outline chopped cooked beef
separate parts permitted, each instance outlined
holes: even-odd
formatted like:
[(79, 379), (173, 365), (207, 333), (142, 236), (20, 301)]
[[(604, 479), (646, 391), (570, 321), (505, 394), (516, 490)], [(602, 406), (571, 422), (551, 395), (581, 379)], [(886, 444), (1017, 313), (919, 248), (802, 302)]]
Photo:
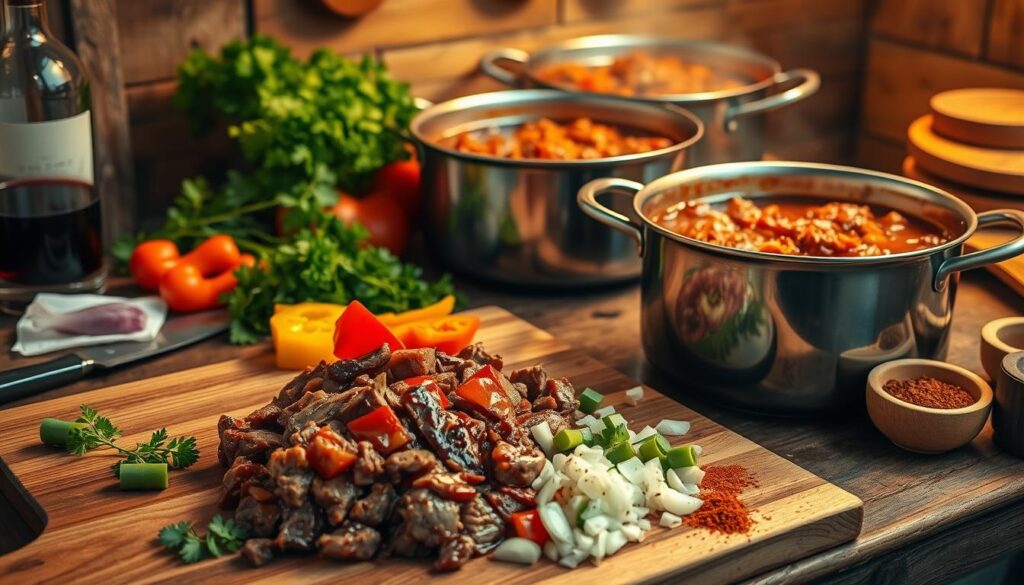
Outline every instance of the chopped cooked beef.
[(312, 502), (307, 500), (301, 507), (285, 508), (282, 514), (282, 520), (278, 534), (273, 544), (280, 550), (311, 550), (322, 529), (319, 512), (314, 506)]
[(481, 476), (474, 476), (464, 472), (457, 474), (444, 471), (439, 471), (426, 474), (412, 481), (412, 487), (420, 487), (429, 489), (443, 498), (459, 502), (466, 502), (471, 500), (477, 495), (477, 491), (470, 482), (472, 478), (476, 484), (475, 478), (486, 479)]
[(518, 423), (523, 429), (528, 429), (542, 422), (547, 422), (553, 435), (557, 435), (561, 430), (571, 426), (564, 416), (553, 410), (541, 410), (541, 411), (525, 414), (518, 417)]
[(515, 383), (521, 383), (527, 388), (526, 396), (530, 401), (534, 401), (537, 397), (541, 395), (545, 387), (547, 380), (547, 374), (541, 366), (537, 365), (531, 367), (514, 370), (508, 375), (510, 380)]
[(441, 469), (439, 462), (432, 452), (420, 449), (411, 449), (393, 453), (389, 455), (384, 464), (389, 480), (396, 485), (401, 485), (432, 471)]
[(276, 451), (269, 457), (268, 467), (270, 474), (276, 485), (275, 493), (288, 507), (297, 508), (305, 504), (314, 473), (309, 467), (306, 457), (306, 448), (299, 446), (296, 446)]
[(277, 396), (271, 403), (280, 408), (285, 408), (289, 406), (306, 394), (320, 390), (322, 388), (328, 365), (324, 360), (315, 366), (308, 368), (299, 374), (284, 386)]
[(491, 460), (495, 480), (500, 483), (512, 486), (529, 486), (540, 473), (544, 466), (545, 459), (544, 454), (534, 447), (520, 447), (502, 441), (497, 443), (491, 454)]
[(547, 395), (542, 395), (533, 402), (532, 409), (535, 412), (546, 410), (558, 411), (556, 410), (558, 405), (554, 397)]
[(464, 533), (473, 540), (478, 554), (486, 553), (497, 545), (503, 539), (504, 527), (502, 519), (484, 497), (478, 494), (474, 498), (462, 506), (460, 517), (464, 527)]
[(528, 509), (530, 506), (525, 505), (520, 502), (509, 494), (499, 491), (489, 491), (484, 494), (485, 498), (502, 520), (506, 523), (510, 523), (512, 514)]
[(258, 567), (262, 566), (273, 560), (273, 541), (267, 538), (251, 538), (246, 541), (241, 550), (241, 553), (253, 567)]
[(324, 557), (342, 560), (353, 560), (364, 561), (372, 559), (380, 545), (382, 538), (378, 531), (370, 527), (351, 522), (347, 522), (329, 534), (321, 535), (318, 541), (319, 552)]
[(271, 431), (255, 429), (241, 429), (230, 427), (223, 431), (221, 435), (221, 440), (218, 450), (218, 457), (221, 464), (227, 466), (238, 457), (245, 457), (253, 461), (260, 462), (266, 461), (268, 452), (288, 445), (282, 435)]
[(262, 502), (250, 495), (242, 498), (235, 513), (235, 522), (246, 531), (250, 537), (270, 537), (274, 535), (281, 516), (281, 508), (274, 502)]
[(391, 357), (391, 348), (385, 343), (381, 348), (369, 354), (353, 360), (340, 360), (329, 365), (326, 372), (327, 376), (324, 386), (329, 392), (334, 392), (347, 387), (360, 375), (365, 375), (372, 378), (384, 371)]
[[(324, 394), (308, 402), (304, 407), (293, 414), (283, 423), (285, 428), (284, 436), (289, 436), (293, 433), (297, 432), (308, 424), (313, 423), (318, 426), (322, 425), (337, 414), (347, 403), (352, 397), (346, 392), (331, 394)], [(310, 396), (315, 394), (307, 394)]]
[(461, 530), (460, 507), (457, 503), (441, 498), (429, 490), (421, 488), (414, 488), (404, 493), (400, 498), (396, 508), (402, 521), (404, 532), (409, 538), (430, 548), (434, 548), (445, 542), (454, 538)]
[(448, 354), (441, 351), (435, 351), (436, 361), (435, 365), (437, 373), (456, 373), (460, 367), (462, 367), (467, 360), (454, 356)]
[(294, 414), (300, 411), (310, 404), (325, 398), (329, 395), (321, 389), (316, 391), (308, 392), (303, 394), (296, 400), (287, 406), (280, 409), (277, 421), (281, 427), (286, 427), (289, 421)]
[(440, 571), (453, 571), (458, 569), (471, 559), (476, 549), (475, 544), (471, 537), (464, 535), (459, 535), (455, 538), (447, 541), (442, 544), (440, 549), (438, 558), (434, 564), (434, 568)]
[(356, 501), (349, 512), (349, 519), (369, 526), (377, 526), (389, 515), (392, 507), (397, 499), (397, 495), (393, 487), (387, 483), (378, 483), (373, 485), (369, 493), (363, 498)]
[(255, 463), (244, 457), (236, 457), (232, 465), (225, 474), (222, 481), (223, 493), (220, 503), (221, 507), (225, 509), (233, 508), (238, 504), (243, 483), (255, 479), (268, 476), (268, 471), (264, 465)]
[(513, 498), (513, 499), (526, 506), (531, 507), (535, 506), (537, 492), (531, 487), (500, 486), (497, 491)]
[(387, 401), (383, 394), (382, 390), (374, 385), (359, 387), (344, 393), (348, 396), (347, 401), (341, 407), (335, 416), (339, 420), (346, 423), (371, 412), (382, 406), (387, 405)]
[(485, 350), (482, 343), (478, 342), (468, 346), (462, 350), (456, 356), (462, 359), (475, 362), (480, 365), (491, 365), (500, 371), (503, 367), (503, 360), (501, 356), (496, 354), (492, 355)]
[(291, 445), (296, 446), (308, 446), (318, 432), (320, 428), (315, 421), (308, 421), (305, 426), (296, 432), (287, 435)]
[(394, 350), (388, 363), (387, 376), (389, 383), (413, 377), (432, 374), (436, 372), (436, 354), (434, 348), (425, 348), (421, 349)]
[(403, 407), (421, 434), (433, 448), (436, 453), (440, 454), (445, 464), (454, 471), (468, 471), (478, 474), (483, 474), (483, 467), (477, 442), (473, 441), (469, 431), (457, 415), (442, 408), (437, 395), (426, 387), (419, 387), (406, 392), (402, 397)]
[(361, 440), (358, 444), (358, 455), (356, 461), (353, 466), (353, 480), (356, 485), (365, 486), (373, 484), (379, 476), (383, 474), (384, 470), (384, 459), (374, 449), (371, 443)]
[(249, 428), (264, 429), (278, 431), (282, 430), (277, 420), (281, 413), (281, 408), (272, 402), (254, 411), (245, 417), (245, 421)]
[(545, 393), (555, 399), (556, 405), (555, 410), (568, 415), (573, 413), (578, 408), (579, 404), (576, 398), (574, 389), (570, 382), (564, 378), (558, 379), (548, 379), (545, 386)]
[(333, 527), (341, 524), (346, 518), (350, 509), (360, 494), (360, 490), (352, 481), (351, 477), (346, 474), (341, 474), (329, 480), (325, 480), (319, 477), (314, 478), (311, 488), (311, 492), (315, 502), (320, 506), (325, 509), (328, 521)]

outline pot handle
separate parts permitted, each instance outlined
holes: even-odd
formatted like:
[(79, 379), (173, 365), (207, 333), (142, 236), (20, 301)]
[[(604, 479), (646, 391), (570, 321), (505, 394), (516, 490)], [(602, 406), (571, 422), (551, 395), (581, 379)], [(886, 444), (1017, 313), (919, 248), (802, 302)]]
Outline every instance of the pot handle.
[(506, 85), (514, 87), (519, 84), (519, 78), (517, 74), (498, 64), (501, 61), (511, 61), (519, 64), (520, 66), (525, 65), (529, 58), (528, 52), (513, 48), (501, 48), (487, 53), (482, 56), (480, 62), (480, 67), (485, 74)]
[(1008, 260), (1024, 253), (1024, 212), (1010, 209), (999, 209), (978, 214), (978, 225), (979, 229), (985, 226), (1001, 224), (1011, 224), (1017, 228), (1020, 233), (1016, 238), (994, 247), (960, 256), (949, 258), (943, 261), (936, 271), (932, 287), (937, 291), (942, 291), (946, 287), (947, 277), (954, 273)]
[(791, 89), (758, 100), (740, 103), (729, 106), (724, 115), (724, 124), (727, 131), (736, 131), (739, 118), (749, 115), (778, 108), (799, 101), (816, 93), (820, 86), (820, 77), (818, 73), (810, 69), (800, 68), (774, 74), (773, 85), (781, 85), (800, 80), (799, 84)]
[(577, 195), (577, 204), (585, 214), (598, 221), (632, 237), (637, 242), (638, 255), (642, 257), (644, 252), (644, 243), (642, 226), (635, 223), (626, 216), (607, 207), (596, 200), (598, 196), (612, 190), (631, 192), (633, 196), (645, 186), (641, 183), (619, 178), (602, 178), (592, 180), (581, 187)]

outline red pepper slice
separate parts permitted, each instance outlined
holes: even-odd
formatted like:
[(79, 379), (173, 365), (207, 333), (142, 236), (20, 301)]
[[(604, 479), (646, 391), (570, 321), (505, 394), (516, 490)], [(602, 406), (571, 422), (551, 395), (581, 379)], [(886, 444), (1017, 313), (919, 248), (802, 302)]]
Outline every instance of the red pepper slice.
[(490, 413), (499, 419), (507, 419), (513, 415), (513, 407), (505, 390), (501, 373), (488, 364), (459, 386), (456, 390), (456, 394), (463, 399), (483, 410)]
[(345, 471), (354, 464), (357, 458), (357, 454), (344, 448), (346, 441), (330, 428), (325, 426), (317, 432), (307, 448), (307, 457), (311, 465), (321, 478), (330, 479)]
[(528, 539), (542, 546), (550, 539), (549, 534), (542, 524), (539, 513), (536, 509), (532, 509), (511, 514), (512, 525), (515, 531), (517, 536)]
[(375, 449), (386, 454), (390, 453), (400, 448), (409, 442), (411, 438), (404, 426), (390, 406), (384, 405), (367, 414), (350, 421), (347, 426), (349, 430), (357, 439), (369, 441)]
[(358, 301), (352, 301), (336, 322), (334, 338), (334, 355), (340, 359), (353, 359), (363, 356), (379, 349), (383, 344), (387, 343), (392, 351), (404, 349), (404, 346), (385, 325), (378, 320), (368, 309)]
[(420, 376), (416, 376), (402, 380), (410, 389), (425, 385), (427, 386), (438, 395), (441, 406), (446, 409), (451, 407), (451, 403), (434, 379), (428, 375), (422, 375)]

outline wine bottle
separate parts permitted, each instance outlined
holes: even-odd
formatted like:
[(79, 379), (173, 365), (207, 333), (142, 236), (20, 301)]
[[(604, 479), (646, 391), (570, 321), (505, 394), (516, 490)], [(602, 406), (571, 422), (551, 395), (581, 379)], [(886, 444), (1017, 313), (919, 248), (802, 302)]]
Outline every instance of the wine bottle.
[(62, 177), (93, 184), (93, 164), (89, 82), (80, 61), (72, 51), (53, 36), (47, 24), (43, 0), (4, 0), (4, 26), (0, 44), (0, 181), (13, 178), (40, 177)]

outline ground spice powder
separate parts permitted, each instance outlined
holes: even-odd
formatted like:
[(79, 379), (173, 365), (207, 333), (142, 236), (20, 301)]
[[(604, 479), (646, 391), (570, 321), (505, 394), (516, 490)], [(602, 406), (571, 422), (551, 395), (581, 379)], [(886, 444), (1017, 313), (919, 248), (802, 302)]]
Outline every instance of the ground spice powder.
[(883, 386), (883, 390), (900, 400), (920, 406), (939, 409), (953, 409), (967, 407), (976, 401), (974, 397), (962, 387), (926, 376), (923, 376), (915, 379), (904, 380), (890, 379)]
[(737, 533), (744, 534), (748, 533), (753, 523), (748, 509), (737, 497), (747, 487), (758, 486), (756, 482), (748, 470), (738, 465), (728, 465), (726, 466), (710, 466), (704, 470), (706, 474), (700, 484), (700, 497), (704, 503), (696, 512), (685, 517), (685, 521), (690, 527), (703, 528), (719, 532), (732, 534)]

